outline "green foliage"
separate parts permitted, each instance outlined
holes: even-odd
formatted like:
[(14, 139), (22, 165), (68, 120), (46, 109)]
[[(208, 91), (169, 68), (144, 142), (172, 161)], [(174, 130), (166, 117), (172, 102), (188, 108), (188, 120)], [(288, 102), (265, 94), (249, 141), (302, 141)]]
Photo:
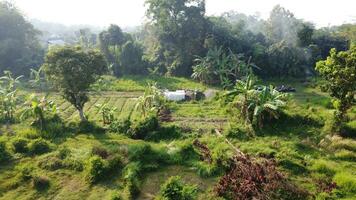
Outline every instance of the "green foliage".
[(249, 75), (246, 81), (238, 80), (235, 86), (232, 91), (229, 92), (225, 95), (229, 98), (233, 98), (233, 106), (236, 106), (240, 111), (240, 116), (248, 123), (257, 127), (262, 128), (265, 123), (274, 119), (278, 119), (282, 110), (285, 106), (287, 98), (287, 94), (282, 94), (275, 90), (273, 86), (268, 87), (266, 86), (255, 86), (253, 78)]
[(10, 156), (10, 155), (6, 148), (6, 143), (2, 141), (0, 141), (0, 162), (3, 162), (9, 160)]
[(346, 115), (347, 111), (351, 108), (355, 101), (356, 89), (356, 47), (352, 47), (349, 51), (340, 52), (336, 53), (336, 49), (332, 49), (330, 52), (330, 55), (326, 60), (318, 62), (316, 66), (316, 70), (327, 80), (327, 84), (323, 86), (330, 94), (333, 97), (337, 99), (335, 106), (337, 110), (335, 114), (335, 128), (340, 129), (341, 124), (347, 121)]
[(133, 123), (128, 132), (129, 137), (135, 139), (144, 139), (148, 136), (150, 132), (158, 130), (159, 126), (159, 122), (156, 116), (151, 115), (137, 122)]
[(113, 123), (116, 119), (115, 118), (115, 113), (117, 110), (117, 108), (116, 107), (110, 108), (108, 104), (96, 104), (95, 106), (100, 114), (102, 115), (102, 119), (105, 126), (107, 124), (109, 125)]
[(50, 145), (47, 141), (41, 138), (37, 139), (35, 139), (31, 141), (28, 145), (29, 154), (30, 153), (35, 155), (39, 154), (43, 154), (49, 152), (51, 150)]
[(45, 97), (40, 98), (35, 94), (31, 94), (28, 98), (27, 102), (25, 103), (24, 108), (21, 114), (20, 119), (25, 119), (31, 117), (35, 118), (35, 121), (31, 124), (38, 125), (41, 131), (46, 127), (46, 115), (52, 116), (56, 114), (57, 112), (57, 108), (54, 102), (49, 100)]
[(95, 183), (101, 179), (103, 178), (105, 171), (105, 164), (103, 159), (98, 156), (92, 156), (88, 161), (86, 165), (85, 172), (85, 179), (90, 183)]
[(32, 24), (27, 21), (20, 10), (11, 2), (7, 1), (0, 1), (0, 26), (2, 30), (0, 33), (0, 71), (10, 70), (13, 73), (17, 75), (29, 75), (31, 67), (38, 67), (41, 63), (43, 59), (43, 51), (39, 43), (38, 37), (40, 32), (35, 29)]
[(50, 185), (50, 181), (47, 177), (43, 176), (34, 176), (32, 179), (32, 184), (33, 188), (37, 189), (35, 190), (41, 190), (39, 191), (47, 189)]
[(123, 166), (123, 160), (121, 156), (115, 155), (109, 155), (103, 156), (102, 154), (102, 150), (101, 148), (101, 152), (96, 152), (96, 154), (101, 154), (98, 156), (99, 155), (94, 155), (90, 157), (86, 164), (84, 173), (86, 181), (87, 181), (92, 184), (96, 183), (104, 178), (110, 174), (114, 173), (116, 169), (121, 169)]
[(165, 72), (170, 75), (182, 75), (189, 76), (192, 71), (191, 66), (192, 66), (195, 55), (202, 55), (204, 48), (203, 48), (206, 31), (206, 19), (204, 18), (205, 12), (205, 3), (200, 0), (196, 0), (192, 1), (188, 0), (179, 1), (161, 0), (147, 0), (146, 4), (148, 8), (147, 13), (147, 17), (152, 21), (152, 25), (155, 35), (154, 46), (157, 48), (153, 48), (151, 57), (154, 64), (159, 66), (163, 66)]
[(15, 153), (27, 153), (29, 149), (28, 150), (28, 145), (29, 141), (27, 139), (19, 137), (15, 138), (11, 141), (13, 149)]
[(179, 176), (175, 176), (168, 179), (161, 187), (159, 196), (155, 199), (166, 200), (178, 200), (176, 199), (185, 200), (192, 200), (197, 198), (197, 186), (184, 184), (180, 177)]
[(214, 80), (218, 79), (220, 84), (225, 88), (229, 88), (233, 85), (235, 80), (246, 74), (249, 67), (250, 63), (246, 64), (244, 60), (242, 60), (243, 55), (235, 55), (230, 49), (227, 54), (223, 51), (222, 47), (218, 48), (209, 49), (205, 57), (201, 58), (200, 57), (195, 60), (196, 64), (193, 68), (193, 73), (191, 77), (200, 81), (201, 82), (209, 84)]
[(4, 76), (0, 77), (0, 107), (1, 117), (8, 122), (13, 122), (14, 120), (17, 103), (19, 97), (18, 96), (18, 92), (17, 85), (19, 84), (19, 80), (23, 77), (21, 76), (14, 78), (12, 77), (12, 73), (9, 71), (4, 71)]
[(162, 93), (157, 86), (157, 83), (149, 83), (145, 90), (144, 94), (138, 98), (137, 103), (135, 107), (135, 109), (140, 111), (141, 112), (143, 117), (145, 117), (150, 114), (154, 113), (155, 114), (159, 112), (165, 105), (165, 98), (164, 98)]
[(95, 83), (103, 73), (104, 74), (107, 70), (106, 62), (104, 56), (100, 52), (93, 50), (84, 51), (79, 47), (60, 47), (56, 48), (53, 48), (47, 53), (43, 67), (46, 77), (56, 89), (58, 89), (62, 96), (74, 106), (78, 111), (82, 122), (83, 121), (87, 121), (83, 111), (84, 105), (88, 100), (87, 90), (89, 89), (91, 84)]
[(127, 118), (123, 120), (117, 120), (110, 124), (109, 129), (110, 131), (118, 133), (122, 133), (126, 134), (130, 129), (131, 125), (131, 120), (128, 118)]

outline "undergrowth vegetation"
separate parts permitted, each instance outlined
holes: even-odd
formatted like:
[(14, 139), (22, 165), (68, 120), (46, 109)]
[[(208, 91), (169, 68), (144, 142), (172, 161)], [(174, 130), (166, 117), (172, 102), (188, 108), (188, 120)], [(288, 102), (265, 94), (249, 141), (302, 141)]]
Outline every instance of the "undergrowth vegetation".
[[(28, 192), (31, 198), (63, 198), (69, 196), (74, 199), (211, 199), (247, 199), (251, 197), (287, 199), (352, 199), (355, 194), (355, 156), (356, 144), (353, 138), (347, 138), (331, 134), (333, 122), (333, 108), (328, 97), (310, 82), (308, 86), (292, 85), (298, 90), (283, 103), (271, 96), (283, 95), (274, 91), (273, 87), (251, 87), (246, 92), (248, 99), (241, 99), (244, 95), (242, 88), (230, 98), (221, 92), (211, 99), (187, 102), (155, 102), (156, 97), (150, 93), (145, 96), (150, 103), (145, 114), (135, 107), (138, 97), (136, 93), (124, 93), (135, 97), (127, 97), (132, 106), (129, 110), (115, 101), (98, 98), (89, 103), (89, 122), (79, 122), (79, 117), (68, 120), (63, 116), (65, 106), (59, 103), (56, 113), (45, 113), (42, 126), (38, 122), (39, 118), (22, 119), (28, 123), (14, 123), (1, 127), (0, 154), (0, 199), (27, 198), (24, 194)], [(170, 110), (171, 120), (166, 121), (161, 118), (158, 110), (162, 107)], [(248, 155), (253, 161), (236, 159), (236, 152), (232, 145)], [(50, 94), (47, 98), (61, 103), (59, 98)], [(241, 106), (248, 108), (245, 116), (241, 115)], [(350, 112), (350, 121), (355, 120), (355, 116)], [(72, 191), (72, 186), (84, 192)], [(234, 162), (245, 163), (245, 165), (234, 165)], [(349, 127), (353, 132), (355, 128), (351, 123)], [(276, 85), (280, 83), (273, 81), (267, 82)], [(236, 176), (242, 171), (249, 172)], [(156, 180), (152, 177), (160, 173)], [(264, 162), (273, 164), (267, 166)], [(222, 133), (218, 135), (215, 130)]]

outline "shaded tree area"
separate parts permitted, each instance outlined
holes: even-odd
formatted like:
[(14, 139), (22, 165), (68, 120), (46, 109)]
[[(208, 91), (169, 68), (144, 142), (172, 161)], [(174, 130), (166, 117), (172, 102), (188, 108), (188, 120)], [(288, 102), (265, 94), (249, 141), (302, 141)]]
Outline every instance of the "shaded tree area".
[[(262, 77), (305, 77), (315, 74), (314, 66), (317, 61), (326, 58), (331, 48), (339, 50), (347, 50), (350, 44), (349, 29), (344, 28), (344, 34), (325, 29), (316, 29), (313, 24), (296, 18), (292, 12), (278, 5), (272, 10), (268, 19), (264, 20), (257, 16), (249, 16), (235, 12), (228, 12), (218, 16), (205, 16), (205, 1), (201, 0), (188, 1), (184, 0), (177, 1), (163, 0), (146, 0), (148, 6), (147, 15), (150, 20), (140, 33), (140, 39), (144, 42), (145, 56), (150, 62), (151, 66), (155, 66), (163, 74), (183, 76), (190, 76), (196, 64), (195, 60), (209, 56), (209, 50), (220, 48), (226, 54), (232, 53), (240, 56), (239, 58), (246, 62), (250, 59), (259, 68), (254, 68), (255, 73)], [(200, 80), (204, 82), (210, 82), (207, 80)], [(201, 66), (199, 70), (204, 70)]]
[(143, 59), (143, 48), (139, 42), (134, 40), (131, 34), (123, 32), (119, 26), (115, 25), (111, 25), (108, 29), (104, 31), (99, 34), (99, 46), (104, 55), (111, 66), (112, 72), (115, 76), (129, 75), (138, 74), (145, 74), (147, 71), (147, 63)]
[(37, 37), (40, 33), (39, 31), (35, 30), (33, 26), (28, 22), (25, 19), (20, 12), (12, 3), (6, 2), (0, 2), (0, 71), (2, 72), (8, 70), (17, 75), (27, 75), (30, 73), (30, 69), (38, 67), (42, 62), (44, 53), (39, 44)]

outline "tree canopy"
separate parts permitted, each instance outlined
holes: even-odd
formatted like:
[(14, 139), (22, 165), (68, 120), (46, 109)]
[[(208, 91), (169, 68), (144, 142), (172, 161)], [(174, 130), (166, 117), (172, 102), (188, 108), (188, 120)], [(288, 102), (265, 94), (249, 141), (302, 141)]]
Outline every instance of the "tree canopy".
[(104, 57), (98, 50), (91, 50), (85, 51), (78, 47), (67, 47), (61, 47), (53, 48), (47, 53), (43, 67), (46, 77), (52, 84), (63, 96), (67, 100), (78, 110), (82, 121), (86, 119), (83, 111), (84, 105), (88, 100), (88, 90), (91, 84), (92, 84), (103, 74), (107, 72), (107, 65)]

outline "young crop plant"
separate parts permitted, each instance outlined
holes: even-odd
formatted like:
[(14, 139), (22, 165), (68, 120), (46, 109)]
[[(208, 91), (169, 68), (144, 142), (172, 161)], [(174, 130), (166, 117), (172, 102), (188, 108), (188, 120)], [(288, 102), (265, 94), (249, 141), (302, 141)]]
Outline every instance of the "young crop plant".
[(166, 101), (157, 85), (157, 83), (149, 83), (145, 90), (144, 94), (138, 98), (137, 105), (136, 103), (135, 109), (140, 111), (143, 117), (145, 117), (152, 113), (156, 114), (160, 112), (160, 110), (164, 108)]
[(118, 109), (115, 107), (109, 107), (109, 105), (105, 103), (103, 104), (96, 104), (95, 107), (102, 116), (103, 124), (105, 125), (109, 125), (113, 123), (116, 119), (115, 114)]
[(46, 124), (45, 125), (46, 119), (46, 115), (55, 115), (57, 112), (57, 108), (54, 102), (49, 100), (48, 100), (46, 96), (42, 97), (42, 98), (37, 96), (36, 94), (31, 94), (28, 98), (28, 99), (25, 103), (25, 107), (22, 112), (20, 118), (21, 120), (26, 119), (32, 117), (35, 119), (32, 124), (37, 125), (41, 128), (39, 129), (42, 130), (45, 128)]
[(12, 73), (9, 71), (4, 71), (4, 76), (0, 77), (0, 105), (1, 117), (8, 122), (12, 122), (13, 121), (18, 99), (18, 91), (17, 86), (20, 82), (19, 80), (23, 77), (21, 76), (14, 78), (12, 77)]
[(227, 93), (226, 96), (232, 99), (232, 104), (240, 110), (240, 116), (249, 124), (262, 128), (266, 122), (272, 119), (278, 119), (288, 99), (288, 95), (279, 92), (272, 86), (256, 86), (251, 76), (248, 76), (246, 81), (238, 80), (233, 90)]

